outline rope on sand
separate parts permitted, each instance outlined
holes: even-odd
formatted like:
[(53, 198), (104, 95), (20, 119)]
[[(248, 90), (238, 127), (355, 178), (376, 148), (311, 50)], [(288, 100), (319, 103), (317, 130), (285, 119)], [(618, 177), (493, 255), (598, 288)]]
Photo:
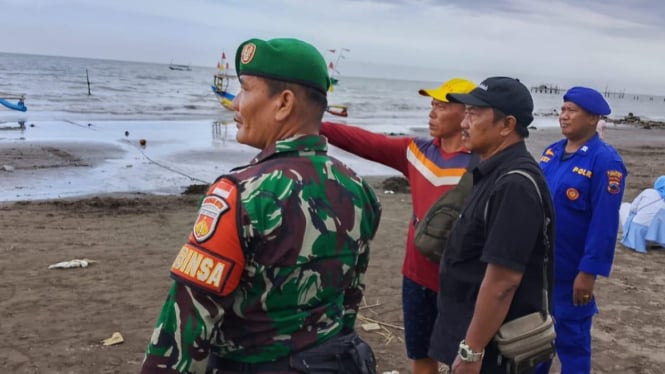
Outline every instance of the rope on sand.
[(84, 128), (87, 128), (94, 131), (98, 131), (98, 129), (92, 127), (92, 124), (89, 123), (87, 126), (83, 125), (71, 120), (65, 119), (62, 120), (62, 121), (70, 124)]
[(138, 149), (144, 157), (149, 161), (154, 164), (166, 170), (170, 171), (188, 178), (193, 181), (201, 182), (202, 183), (207, 185), (209, 182), (191, 176), (185, 173), (170, 167), (162, 164), (153, 160), (147, 155), (145, 153), (142, 149)]
[[(164, 169), (180, 175), (190, 179), (190, 180), (202, 183), (208, 185), (209, 182), (191, 176), (185, 173), (168, 166), (162, 164), (150, 158), (143, 150), (144, 149), (139, 149), (139, 152), (151, 163)], [(92, 124), (84, 125), (68, 119), (63, 119), (62, 121), (70, 124), (84, 128), (87, 128), (94, 131), (99, 131), (99, 129), (93, 128)]]

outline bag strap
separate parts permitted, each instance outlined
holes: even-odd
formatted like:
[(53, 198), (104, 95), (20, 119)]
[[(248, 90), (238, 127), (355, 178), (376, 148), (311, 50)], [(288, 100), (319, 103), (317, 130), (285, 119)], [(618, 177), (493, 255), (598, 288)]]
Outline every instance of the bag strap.
[[(519, 174), (530, 180), (535, 188), (542, 206), (544, 219), (543, 224), (543, 234), (545, 249), (546, 249), (544, 258), (543, 273), (543, 312), (548, 315), (549, 313), (547, 267), (549, 262), (551, 247), (551, 243), (549, 239), (548, 230), (551, 220), (545, 213), (546, 209), (542, 194), (538, 185), (534, 178), (529, 173), (524, 170), (519, 169), (515, 169), (502, 174), (495, 182), (495, 183), (503, 177), (510, 174)], [(484, 222), (487, 223), (487, 218), (489, 202), (489, 198), (485, 204), (484, 213)]]
[[(438, 205), (446, 196), (450, 192), (458, 189), (470, 180), (470, 183), (473, 184), (473, 168), (479, 164), (480, 160), (479, 154), (475, 153), (471, 153), (470, 156), (471, 156), (465, 170), (457, 184), (447, 191), (439, 196), (436, 201), (432, 204), (423, 217), (425, 219), (430, 211), (433, 207)], [(417, 225), (421, 220), (416, 215), (413, 211), (412, 220), (412, 224)], [(471, 192), (469, 191), (467, 198)]]

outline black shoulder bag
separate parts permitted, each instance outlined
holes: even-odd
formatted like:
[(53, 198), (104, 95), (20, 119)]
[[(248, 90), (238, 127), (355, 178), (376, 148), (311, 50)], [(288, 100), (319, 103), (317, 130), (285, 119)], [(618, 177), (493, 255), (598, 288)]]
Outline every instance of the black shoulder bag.
[[(543, 233), (546, 250), (544, 261), (543, 277), (542, 310), (518, 318), (505, 323), (499, 328), (494, 338), (500, 353), (508, 362), (509, 372), (515, 374), (534, 367), (543, 362), (553, 359), (555, 352), (555, 347), (554, 343), (556, 336), (552, 318), (549, 312), (548, 303), (548, 290), (547, 267), (552, 248), (548, 233), (548, 228), (551, 222), (549, 217), (544, 213)], [(509, 174), (519, 174), (530, 180), (536, 189), (544, 210), (546, 209), (541, 192), (534, 178), (524, 170), (512, 170), (499, 177), (497, 181), (502, 177)], [(485, 219), (486, 221), (489, 200), (485, 207)]]

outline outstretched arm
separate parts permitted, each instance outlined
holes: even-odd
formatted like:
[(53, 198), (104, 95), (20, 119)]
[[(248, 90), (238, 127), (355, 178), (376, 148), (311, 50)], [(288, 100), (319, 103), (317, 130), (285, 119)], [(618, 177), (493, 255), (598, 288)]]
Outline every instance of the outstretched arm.
[(408, 172), (406, 154), (407, 148), (412, 139), (409, 137), (394, 137), (375, 133), (353, 126), (329, 122), (323, 122), (321, 128), (321, 134), (327, 137), (331, 144), (361, 157), (394, 168), (406, 176)]

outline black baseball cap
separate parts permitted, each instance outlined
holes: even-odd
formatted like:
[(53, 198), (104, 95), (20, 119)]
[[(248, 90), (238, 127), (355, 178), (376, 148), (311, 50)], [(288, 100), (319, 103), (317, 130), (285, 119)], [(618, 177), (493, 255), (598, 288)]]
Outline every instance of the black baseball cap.
[(532, 97), (527, 87), (517, 79), (508, 77), (490, 77), (481, 82), (477, 87), (467, 94), (449, 94), (445, 97), (451, 102), (454, 102), (481, 107), (491, 107), (499, 110), (506, 115), (511, 115), (517, 118), (517, 125), (527, 128), (533, 120), (533, 110), (534, 106)]

